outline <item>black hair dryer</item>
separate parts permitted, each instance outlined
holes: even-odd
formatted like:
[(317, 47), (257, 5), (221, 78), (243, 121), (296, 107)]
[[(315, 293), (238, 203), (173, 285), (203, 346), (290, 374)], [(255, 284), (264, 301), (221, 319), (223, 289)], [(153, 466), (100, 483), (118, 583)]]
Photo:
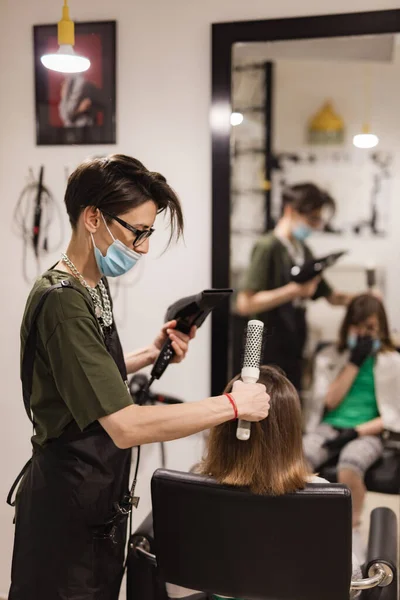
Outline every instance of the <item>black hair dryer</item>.
[[(231, 295), (233, 291), (232, 289), (210, 289), (202, 291), (198, 294), (186, 297), (177, 301), (168, 308), (166, 314), (165, 321), (177, 320), (177, 324), (176, 329), (183, 333), (188, 334), (193, 326), (200, 327), (209, 315), (220, 302)], [(153, 380), (159, 379), (164, 372), (173, 357), (175, 353), (172, 347), (172, 342), (168, 339), (164, 344), (156, 361), (151, 372), (151, 379), (149, 388)]]
[(343, 255), (347, 254), (347, 251), (341, 251), (339, 252), (333, 253), (321, 258), (306, 261), (303, 266), (293, 266), (291, 270), (291, 280), (297, 283), (302, 284), (307, 282), (319, 275), (327, 268), (333, 266)]

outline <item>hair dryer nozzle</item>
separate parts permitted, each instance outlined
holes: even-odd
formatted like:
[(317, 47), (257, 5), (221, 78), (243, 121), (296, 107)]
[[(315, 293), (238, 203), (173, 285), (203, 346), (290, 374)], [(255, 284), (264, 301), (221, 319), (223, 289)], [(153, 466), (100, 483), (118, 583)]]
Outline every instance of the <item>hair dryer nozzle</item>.
[(326, 269), (334, 265), (343, 255), (347, 254), (347, 251), (338, 251), (340, 252), (333, 253), (318, 259), (311, 259), (306, 261), (302, 266), (296, 265), (291, 268), (291, 279), (297, 283), (301, 284), (309, 281), (320, 274)]
[[(177, 320), (177, 324), (176, 329), (188, 335), (193, 326), (200, 327), (208, 316), (221, 301), (231, 295), (234, 290), (222, 288), (224, 289), (211, 289), (202, 291), (198, 294), (186, 297), (177, 301), (168, 308), (166, 314), (165, 321)], [(155, 379), (159, 379), (175, 354), (169, 339), (164, 344), (150, 375)]]
[(180, 299), (170, 306), (167, 311), (165, 320), (168, 321), (176, 319), (178, 322), (177, 329), (185, 333), (189, 332), (191, 327), (195, 325), (199, 328), (207, 317), (222, 300), (231, 295), (233, 289), (211, 289), (203, 291), (198, 294)]

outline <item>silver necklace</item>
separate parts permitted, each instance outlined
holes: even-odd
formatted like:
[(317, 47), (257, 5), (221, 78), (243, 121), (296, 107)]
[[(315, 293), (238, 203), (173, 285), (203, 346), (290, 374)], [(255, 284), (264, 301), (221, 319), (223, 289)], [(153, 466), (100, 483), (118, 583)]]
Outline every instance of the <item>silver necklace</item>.
[(110, 300), (105, 286), (101, 280), (100, 280), (98, 285), (101, 293), (102, 301), (97, 290), (89, 285), (66, 254), (64, 252), (61, 256), (63, 261), (80, 282), (88, 291), (93, 301), (95, 308), (95, 313), (102, 327), (106, 328), (111, 326), (113, 322), (113, 318)]

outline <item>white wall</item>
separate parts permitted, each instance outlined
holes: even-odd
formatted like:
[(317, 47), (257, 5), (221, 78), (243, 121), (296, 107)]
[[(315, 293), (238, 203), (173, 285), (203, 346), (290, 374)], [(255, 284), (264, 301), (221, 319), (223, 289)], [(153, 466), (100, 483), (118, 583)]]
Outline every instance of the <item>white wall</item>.
[[(121, 331), (125, 347), (136, 347), (148, 342), (161, 323), (165, 307), (173, 300), (210, 284), (211, 228), (209, 102), (210, 94), (210, 22), (251, 19), (348, 11), (372, 10), (397, 7), (397, 0), (338, 0), (334, 8), (327, 0), (303, 0), (300, 10), (294, 0), (282, 0), (279, 4), (256, 0), (203, 0), (199, 2), (184, 0), (118, 0), (102, 4), (93, 0), (71, 2), (72, 15), (79, 20), (117, 19), (118, 26), (118, 146), (105, 148), (67, 147), (61, 148), (35, 147), (33, 94), (32, 25), (57, 21), (60, 9), (55, 1), (2, 0), (2, 18), (0, 22), (0, 112), (3, 116), (0, 137), (1, 258), (2, 292), (0, 297), (2, 318), (1, 371), (2, 389), (0, 515), (0, 594), (8, 588), (13, 529), (12, 512), (3, 501), (13, 479), (28, 457), (30, 429), (23, 410), (18, 376), (19, 324), (28, 288), (21, 279), (21, 246), (10, 230), (13, 208), (29, 166), (36, 168), (44, 162), (48, 175), (47, 182), (61, 201), (64, 184), (64, 165), (72, 167), (89, 153), (119, 150), (137, 156), (152, 169), (165, 173), (182, 198), (186, 216), (186, 246), (181, 245), (158, 260), (150, 259), (140, 286), (130, 291), (127, 302), (131, 309)], [(204, 328), (184, 365), (169, 370), (162, 384), (163, 389), (193, 400), (206, 395), (209, 388), (209, 330)], [(175, 443), (170, 450), (170, 465), (188, 467), (200, 450), (190, 441)], [(141, 515), (146, 513), (148, 506), (148, 478), (157, 461), (156, 447), (144, 456), (140, 488), (143, 496)]]

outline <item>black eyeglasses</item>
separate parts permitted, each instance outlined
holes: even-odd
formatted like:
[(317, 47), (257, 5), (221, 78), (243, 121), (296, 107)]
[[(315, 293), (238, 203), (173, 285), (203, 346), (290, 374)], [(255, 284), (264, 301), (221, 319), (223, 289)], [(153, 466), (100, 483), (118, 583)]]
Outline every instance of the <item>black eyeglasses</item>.
[(151, 236), (154, 231), (154, 228), (150, 228), (145, 230), (139, 230), (120, 218), (105, 211), (101, 208), (101, 212), (105, 215), (114, 220), (134, 234), (136, 236), (133, 242), (133, 246), (136, 247), (140, 246), (143, 242)]

